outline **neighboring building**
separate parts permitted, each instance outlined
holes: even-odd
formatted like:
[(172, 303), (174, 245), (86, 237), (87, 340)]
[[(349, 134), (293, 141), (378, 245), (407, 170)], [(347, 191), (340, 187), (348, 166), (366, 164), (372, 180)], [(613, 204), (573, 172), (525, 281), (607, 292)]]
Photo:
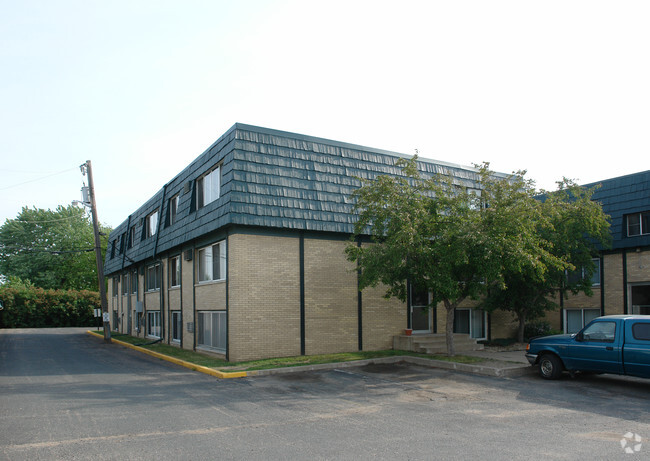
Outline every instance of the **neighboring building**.
[[(360, 146), (240, 124), (234, 126), (111, 233), (104, 267), (109, 280), (109, 306), (113, 330), (153, 338), (187, 349), (200, 349), (225, 355), (228, 360), (237, 361), (267, 357), (392, 348), (393, 337), (409, 327), (421, 332), (444, 331), (444, 316), (439, 317), (436, 309), (423, 314), (429, 296), (415, 293), (407, 306), (395, 299), (385, 300), (381, 289), (358, 290), (356, 267), (344, 255), (355, 221), (350, 195), (361, 184), (357, 178), (372, 178), (384, 174), (401, 174), (396, 164), (400, 154)], [(477, 177), (476, 169), (422, 159), (418, 165), (422, 172), (452, 175), (460, 187), (472, 188)], [(483, 338), (487, 331), (485, 313), (469, 308), (457, 311), (457, 330)]]
[(546, 315), (553, 327), (574, 334), (595, 317), (614, 314), (650, 314), (650, 170), (620, 177), (605, 180), (584, 186), (589, 188), (598, 185), (592, 199), (601, 203), (604, 211), (610, 217), (612, 240), (611, 248), (602, 252), (600, 257), (597, 261), (598, 271), (593, 278), (593, 296), (589, 297), (582, 294), (558, 300), (561, 310)]

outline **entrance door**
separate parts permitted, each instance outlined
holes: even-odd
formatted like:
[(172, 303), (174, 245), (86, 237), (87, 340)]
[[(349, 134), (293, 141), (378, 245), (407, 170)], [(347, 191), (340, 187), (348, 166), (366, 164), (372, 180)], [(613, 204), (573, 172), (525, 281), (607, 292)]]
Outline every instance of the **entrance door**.
[(428, 291), (418, 291), (412, 288), (411, 289), (411, 327), (414, 332), (423, 333), (431, 333), (431, 310), (429, 307), (430, 300)]
[(455, 309), (454, 318), (454, 333), (467, 334), (474, 339), (486, 339), (486, 314), (483, 310), (466, 308)]
[(650, 315), (650, 285), (630, 285), (631, 293), (631, 304), (632, 304), (630, 312), (632, 314)]

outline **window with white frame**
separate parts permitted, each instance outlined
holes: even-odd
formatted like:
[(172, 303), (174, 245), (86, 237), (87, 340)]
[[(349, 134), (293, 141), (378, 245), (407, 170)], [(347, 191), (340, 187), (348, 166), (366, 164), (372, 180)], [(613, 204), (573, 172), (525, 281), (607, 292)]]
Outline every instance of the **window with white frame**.
[(181, 285), (181, 272), (180, 257), (176, 256), (169, 259), (169, 287), (177, 287)]
[(135, 270), (130, 273), (129, 282), (130, 280), (130, 292), (131, 294), (135, 294), (137, 293), (138, 281), (138, 275), (137, 270)]
[(160, 264), (154, 264), (146, 268), (146, 291), (152, 291), (159, 290), (161, 286), (161, 268)]
[(181, 311), (171, 311), (171, 337), (172, 341), (177, 342), (181, 342), (182, 326), (182, 318)]
[(135, 242), (135, 226), (131, 226), (129, 233), (127, 245), (127, 248), (132, 248)]
[(129, 284), (129, 275), (130, 274), (126, 273), (122, 275), (122, 288), (121, 293), (122, 295), (126, 295), (128, 294)]
[(178, 194), (169, 199), (169, 225), (173, 225), (176, 221), (177, 220), (178, 208), (180, 200), (180, 196)]
[(226, 278), (226, 245), (225, 240), (209, 246), (199, 249), (197, 261), (198, 267), (198, 282), (225, 280)]
[(197, 313), (198, 327), (198, 331), (197, 344), (202, 347), (213, 349), (225, 353), (226, 349), (227, 327), (227, 316), (225, 311), (204, 311)]
[(569, 309), (565, 310), (565, 329), (568, 334), (576, 333), (582, 329), (586, 325), (594, 319), (600, 316), (600, 309), (596, 308), (586, 308), (582, 309)]
[(160, 338), (161, 330), (161, 321), (160, 311), (147, 311), (147, 321), (146, 334), (151, 337)]
[(112, 295), (113, 297), (117, 297), (119, 293), (119, 280), (120, 280), (118, 276), (116, 276), (112, 278)]
[(650, 210), (645, 212), (635, 213), (626, 216), (627, 237), (630, 237), (648, 234), (650, 234)]
[(144, 229), (145, 231), (144, 238), (149, 238), (156, 234), (157, 230), (158, 220), (158, 209), (145, 218)]
[(219, 198), (220, 194), (220, 165), (211, 170), (211, 171), (197, 179), (196, 184), (196, 198), (197, 200), (196, 205), (197, 209), (201, 208)]

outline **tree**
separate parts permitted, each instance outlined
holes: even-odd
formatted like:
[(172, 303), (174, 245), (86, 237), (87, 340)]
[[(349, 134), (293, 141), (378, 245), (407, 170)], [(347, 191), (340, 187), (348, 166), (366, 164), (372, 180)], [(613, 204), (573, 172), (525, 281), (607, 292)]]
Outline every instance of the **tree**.
[[(58, 206), (55, 211), (24, 207), (16, 219), (6, 221), (0, 228), (0, 273), (6, 277), (17, 277), (23, 280), (29, 281), (38, 287), (46, 289), (80, 289), (97, 290), (98, 286), (94, 246), (94, 240), (92, 222), (83, 209), (71, 205), (66, 207)], [(102, 233), (108, 235), (110, 229), (102, 227)], [(102, 246), (106, 251), (106, 242)]]
[(451, 177), (441, 176), (422, 178), (417, 168), (417, 155), (411, 159), (397, 161), (402, 168), (403, 176), (380, 176), (374, 180), (364, 180), (361, 187), (353, 193), (358, 218), (352, 239), (359, 240), (370, 234), (370, 244), (362, 245), (351, 243), (346, 249), (349, 260), (357, 262), (360, 268), (359, 282), (361, 289), (380, 284), (386, 287), (386, 298), (395, 297), (406, 303), (409, 283), (416, 288), (430, 292), (432, 296), (431, 307), (443, 303), (446, 311), (446, 338), (448, 355), (454, 355), (453, 326), (455, 309), (466, 299), (477, 299), (486, 293), (489, 286), (503, 284), (502, 274), (506, 265), (514, 268), (523, 264), (522, 260), (536, 261), (539, 253), (544, 251), (535, 237), (526, 213), (526, 206), (536, 209), (529, 200), (521, 201), (528, 195), (516, 192), (525, 185), (521, 176), (495, 178), (486, 164), (479, 168), (477, 175), (479, 194), (458, 186)]
[(611, 240), (608, 218), (604, 213), (600, 204), (592, 200), (594, 188), (588, 189), (580, 187), (570, 180), (565, 179), (558, 183), (557, 191), (536, 197), (538, 212), (529, 216), (535, 223), (535, 229), (539, 239), (547, 250), (544, 254), (540, 255), (539, 266), (542, 270), (534, 270), (532, 266), (525, 264), (519, 267), (505, 267), (503, 274), (503, 285), (491, 288), (483, 304), (486, 310), (502, 309), (513, 313), (518, 321), (517, 340), (524, 341), (524, 330), (526, 322), (542, 317), (547, 311), (558, 307), (553, 300), (558, 293), (565, 297), (571, 294), (584, 293), (591, 296), (591, 279), (595, 269), (593, 258), (598, 257), (598, 246), (606, 248)]

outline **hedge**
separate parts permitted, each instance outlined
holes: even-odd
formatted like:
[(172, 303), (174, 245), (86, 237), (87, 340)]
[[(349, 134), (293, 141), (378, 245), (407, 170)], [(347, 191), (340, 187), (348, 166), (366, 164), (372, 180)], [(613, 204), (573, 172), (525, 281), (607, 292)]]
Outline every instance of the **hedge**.
[(3, 308), (0, 312), (0, 328), (31, 328), (54, 327), (83, 327), (93, 325), (96, 321), (93, 316), (93, 309), (101, 307), (98, 293), (86, 290), (48, 290), (31, 286), (24, 287), (0, 286), (0, 299), (3, 304)]

